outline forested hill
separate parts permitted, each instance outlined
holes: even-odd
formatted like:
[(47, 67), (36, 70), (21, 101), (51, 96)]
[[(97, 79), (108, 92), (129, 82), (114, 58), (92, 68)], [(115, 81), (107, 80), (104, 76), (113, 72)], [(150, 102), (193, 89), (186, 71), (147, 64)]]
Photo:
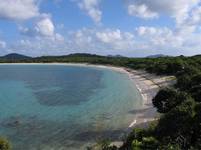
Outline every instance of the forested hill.
[(2, 62), (6, 61), (10, 62), (15, 61), (13, 62), (21, 60), (31, 59), (31, 57), (19, 54), (15, 53), (13, 53), (3, 56), (0, 57), (0, 61)]
[(155, 149), (164, 150), (201, 150), (201, 55), (189, 57), (180, 56), (176, 57), (143, 58), (132, 58), (108, 56), (103, 56), (87, 54), (70, 54), (72, 55), (60, 56), (46, 56), (34, 58), (12, 59), (6, 59), (3, 57), (0, 58), (0, 62), (23, 62), (32, 63), (30, 62), (39, 63), (66, 62), (83, 63), (98, 64), (120, 66), (126, 67), (134, 69), (142, 69), (148, 72), (153, 73), (160, 75), (173, 75), (177, 77), (177, 82), (174, 87), (170, 88), (161, 89), (153, 100), (153, 105), (161, 115), (160, 119), (147, 129), (134, 129), (128, 136), (125, 140), (122, 148), (110, 147), (108, 142), (104, 142), (102, 145), (102, 150), (157, 150)]
[(198, 55), (190, 57), (179, 56), (177, 57), (164, 56), (155, 58), (131, 58), (120, 56), (102, 56), (93, 54), (89, 54), (77, 53), (78, 54), (74, 54), (59, 56), (51, 56), (31, 57), (18, 54), (11, 54), (4, 56), (0, 57), (0, 63), (48, 63), (59, 62), (66, 63), (70, 62), (79, 63), (83, 63), (100, 64), (107, 65), (122, 66), (131, 68), (136, 69), (144, 69), (149, 72), (159, 74), (166, 74), (177, 75), (185, 71), (186, 72), (192, 71), (192, 73), (196, 71), (201, 69), (201, 55)]

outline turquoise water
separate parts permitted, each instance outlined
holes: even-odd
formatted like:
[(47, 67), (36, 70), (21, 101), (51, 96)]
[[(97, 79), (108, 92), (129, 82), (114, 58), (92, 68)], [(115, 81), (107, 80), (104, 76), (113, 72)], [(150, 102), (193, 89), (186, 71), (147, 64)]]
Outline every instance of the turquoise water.
[(0, 65), (0, 127), (0, 135), (8, 138), (12, 143), (14, 149), (19, 150), (34, 150), (53, 149), (58, 150), (69, 149), (84, 149), (83, 147), (103, 138), (118, 139), (134, 119), (134, 115), (128, 112), (141, 107), (141, 97), (135, 86), (130, 80), (126, 74), (106, 69), (94, 67), (69, 66), (63, 65)]

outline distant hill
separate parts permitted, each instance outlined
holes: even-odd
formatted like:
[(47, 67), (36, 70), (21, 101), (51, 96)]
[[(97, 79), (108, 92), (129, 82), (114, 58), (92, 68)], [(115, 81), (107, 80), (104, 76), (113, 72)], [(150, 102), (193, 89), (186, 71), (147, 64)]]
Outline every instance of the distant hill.
[(126, 56), (118, 55), (107, 55), (107, 57), (108, 57), (121, 58), (122, 58)]
[(154, 55), (150, 55), (145, 58), (154, 58), (165, 57), (169, 57), (171, 56), (161, 54), (158, 54)]
[(10, 53), (12, 54), (8, 54), (4, 56), (1, 56), (0, 59), (11, 60), (20, 60), (31, 59), (32, 57), (27, 56), (15, 53)]
[(72, 53), (74, 54), (65, 55), (63, 56), (72, 57), (101, 57), (101, 56), (96, 54), (82, 53)]

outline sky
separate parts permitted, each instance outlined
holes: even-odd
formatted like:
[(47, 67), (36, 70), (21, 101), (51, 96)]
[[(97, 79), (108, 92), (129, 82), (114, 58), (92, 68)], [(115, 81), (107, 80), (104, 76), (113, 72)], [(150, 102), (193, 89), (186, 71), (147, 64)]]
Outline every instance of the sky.
[(10, 53), (18, 53), (31, 56), (52, 55), (64, 55), (72, 53), (90, 53), (104, 55), (120, 55), (134, 57), (139, 57), (157, 54), (174, 55), (193, 55), (201, 53), (201, 0), (0, 0), (0, 55), (4, 55)]

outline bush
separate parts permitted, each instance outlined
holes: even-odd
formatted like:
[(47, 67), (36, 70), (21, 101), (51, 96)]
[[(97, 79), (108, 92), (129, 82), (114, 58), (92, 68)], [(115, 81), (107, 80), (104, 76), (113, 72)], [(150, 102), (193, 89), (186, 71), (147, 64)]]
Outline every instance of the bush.
[(153, 137), (144, 137), (142, 141), (142, 145), (141, 148), (143, 149), (156, 150), (159, 144), (158, 140), (157, 140)]
[(178, 92), (176, 89), (172, 88), (163, 88), (165, 89), (161, 89), (153, 99), (153, 103), (154, 107), (156, 107), (158, 112), (161, 113), (166, 113), (168, 112), (175, 107), (180, 104), (184, 101), (190, 98), (189, 97), (185, 92)]
[[(181, 144), (181, 146), (188, 147), (190, 143), (189, 142), (191, 138), (192, 130), (192, 125), (194, 114), (194, 109), (195, 103), (193, 100), (189, 100), (182, 103), (182, 104), (176, 107), (162, 117), (161, 118), (156, 129), (158, 139), (160, 139), (160, 141), (164, 141), (167, 142), (167, 137), (169, 140), (170, 141), (175, 141), (180, 137), (182, 137), (185, 141), (184, 145)], [(166, 140), (163, 140), (164, 139)]]
[(133, 150), (156, 150), (159, 144), (158, 140), (157, 140), (153, 137), (143, 137), (141, 141), (137, 140), (133, 140), (131, 148)]
[(171, 144), (163, 145), (159, 146), (159, 149), (162, 150), (182, 150), (178, 144), (173, 144), (169, 143)]
[(117, 150), (117, 148), (118, 147), (109, 145), (111, 144), (110, 140), (105, 140), (107, 139), (103, 140), (102, 140), (98, 142), (98, 148), (99, 146), (101, 150)]
[(132, 150), (141, 150), (142, 142), (140, 142), (137, 140), (133, 140), (132, 145), (131, 146)]
[(7, 139), (3, 138), (0, 138), (0, 150), (11, 150), (11, 146)]
[(180, 89), (180, 90), (184, 90), (185, 91), (189, 90), (189, 89), (191, 86), (191, 76), (189, 75), (183, 74), (185, 75), (180, 75), (177, 79), (176, 87)]

